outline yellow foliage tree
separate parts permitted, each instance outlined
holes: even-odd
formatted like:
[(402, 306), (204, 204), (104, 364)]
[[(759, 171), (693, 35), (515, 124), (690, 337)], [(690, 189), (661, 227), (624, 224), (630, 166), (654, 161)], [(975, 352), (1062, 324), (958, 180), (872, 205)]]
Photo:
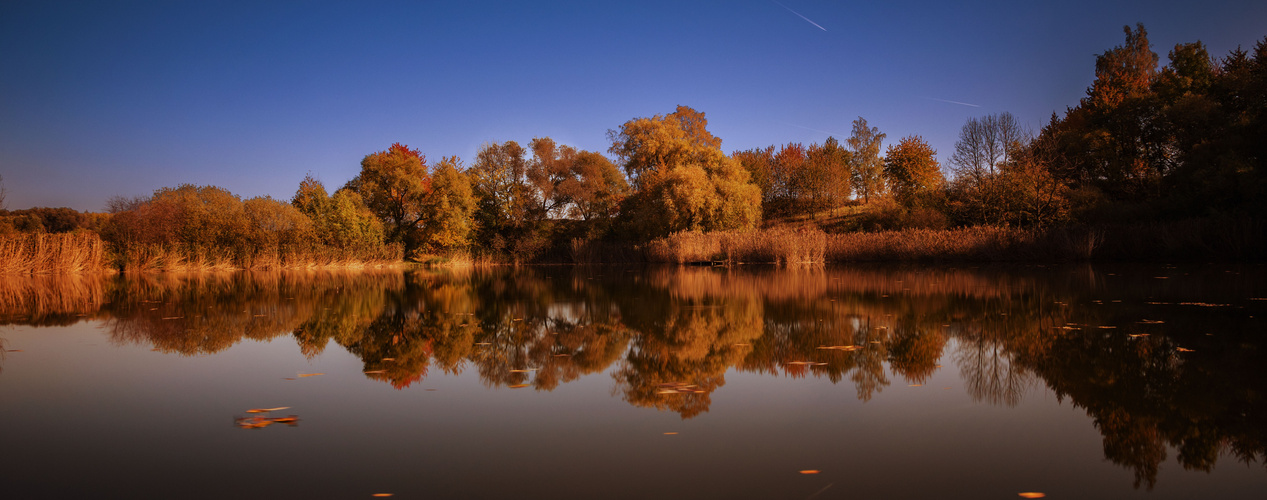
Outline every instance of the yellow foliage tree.
[(679, 106), (674, 113), (646, 118), (636, 118), (609, 132), (612, 145), (609, 151), (617, 156), (634, 183), (635, 193), (628, 198), (627, 209), (622, 212), (640, 237), (653, 237), (684, 230), (720, 231), (755, 227), (761, 216), (761, 190), (750, 182), (748, 173), (739, 163), (721, 152), (721, 140), (706, 131), (707, 122), (703, 113), (685, 106)]

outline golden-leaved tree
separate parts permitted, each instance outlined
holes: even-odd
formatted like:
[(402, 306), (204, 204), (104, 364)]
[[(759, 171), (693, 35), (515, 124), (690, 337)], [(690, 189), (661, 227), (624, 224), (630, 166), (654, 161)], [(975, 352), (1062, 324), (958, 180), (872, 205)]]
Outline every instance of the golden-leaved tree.
[(445, 157), (436, 166), (432, 174), (431, 192), (427, 199), (427, 215), (424, 228), (424, 247), (428, 252), (445, 253), (464, 250), (469, 244), (475, 224), (474, 217), (476, 202), (469, 177), (460, 168), (458, 157)]
[(720, 140), (706, 130), (707, 121), (703, 113), (685, 106), (678, 106), (674, 113), (630, 120), (608, 134), (613, 144), (608, 151), (618, 156), (636, 191), (628, 199), (623, 214), (638, 237), (655, 237), (682, 230), (718, 231), (750, 228), (756, 225), (761, 215), (761, 190), (749, 180), (749, 175), (739, 162), (722, 153)]
[(923, 195), (941, 188), (944, 183), (944, 177), (935, 156), (937, 152), (919, 136), (912, 135), (901, 139), (899, 143), (888, 148), (884, 160), (884, 172), (891, 190), (900, 202), (906, 205), (914, 204)]

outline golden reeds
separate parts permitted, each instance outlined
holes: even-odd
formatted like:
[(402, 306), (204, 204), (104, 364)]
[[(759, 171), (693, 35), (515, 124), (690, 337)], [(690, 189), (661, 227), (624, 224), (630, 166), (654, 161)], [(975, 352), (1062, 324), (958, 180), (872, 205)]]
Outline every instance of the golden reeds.
[(819, 264), (824, 263), (827, 235), (818, 229), (800, 229), (775, 228), (760, 230), (705, 233), (697, 232), (680, 232), (652, 241), (644, 247), (647, 260), (652, 262), (671, 263), (775, 263), (788, 265)]
[(96, 233), (88, 232), (44, 234), (32, 234), (28, 233), (0, 236), (0, 274), (7, 275), (38, 274), (61, 274), (107, 272), (106, 253), (103, 243)]

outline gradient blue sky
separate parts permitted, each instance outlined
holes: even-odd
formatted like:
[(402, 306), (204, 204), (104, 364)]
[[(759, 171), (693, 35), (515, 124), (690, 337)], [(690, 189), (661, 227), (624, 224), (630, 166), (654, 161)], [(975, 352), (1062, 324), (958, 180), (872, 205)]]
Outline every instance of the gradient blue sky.
[(245, 198), (262, 195), (288, 199), (308, 171), (334, 189), (357, 174), (362, 157), (398, 141), (422, 150), (432, 160), (454, 154), (470, 162), (481, 143), (547, 136), (580, 148), (606, 152), (606, 131), (632, 118), (670, 112), (680, 103), (705, 112), (725, 151), (848, 136), (851, 121), (860, 115), (889, 135), (886, 145), (912, 133), (926, 137), (945, 161), (966, 118), (1008, 110), (1036, 130), (1055, 112), (1076, 104), (1093, 78), (1094, 56), (1123, 42), (1122, 26), (1142, 21), (1161, 60), (1175, 43), (1202, 40), (1219, 58), (1238, 45), (1248, 48), (1267, 34), (1267, 2), (925, 2), (842, 2), (825, 0), (494, 2), (316, 2), (78, 2), (6, 0), (0, 3), (0, 165), (11, 210), (45, 205), (99, 211), (111, 195), (147, 195), (157, 188), (187, 183), (220, 185)]

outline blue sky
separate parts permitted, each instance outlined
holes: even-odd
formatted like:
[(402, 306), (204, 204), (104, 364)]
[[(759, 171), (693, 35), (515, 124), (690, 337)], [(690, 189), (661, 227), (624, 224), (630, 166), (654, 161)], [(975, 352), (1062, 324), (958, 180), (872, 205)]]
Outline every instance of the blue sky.
[(851, 121), (860, 115), (889, 136), (886, 145), (913, 133), (927, 138), (945, 162), (965, 119), (1008, 110), (1036, 130), (1055, 112), (1076, 104), (1092, 81), (1095, 55), (1123, 43), (1122, 26), (1142, 21), (1161, 60), (1176, 43), (1202, 40), (1219, 58), (1240, 44), (1248, 49), (1267, 34), (1267, 2), (845, 2), (817, 0), (498, 2), (317, 2), (77, 2), (7, 0), (0, 4), (0, 165), (11, 209), (45, 205), (99, 211), (111, 195), (147, 195), (157, 188), (187, 183), (220, 185), (239, 195), (289, 198), (309, 171), (334, 189), (358, 173), (360, 159), (397, 141), (419, 149), (432, 160), (455, 154), (469, 163), (481, 143), (548, 136), (563, 144), (606, 152), (606, 131), (632, 118), (670, 112), (680, 103), (705, 112), (725, 152), (790, 142), (815, 142), (848, 135)]

